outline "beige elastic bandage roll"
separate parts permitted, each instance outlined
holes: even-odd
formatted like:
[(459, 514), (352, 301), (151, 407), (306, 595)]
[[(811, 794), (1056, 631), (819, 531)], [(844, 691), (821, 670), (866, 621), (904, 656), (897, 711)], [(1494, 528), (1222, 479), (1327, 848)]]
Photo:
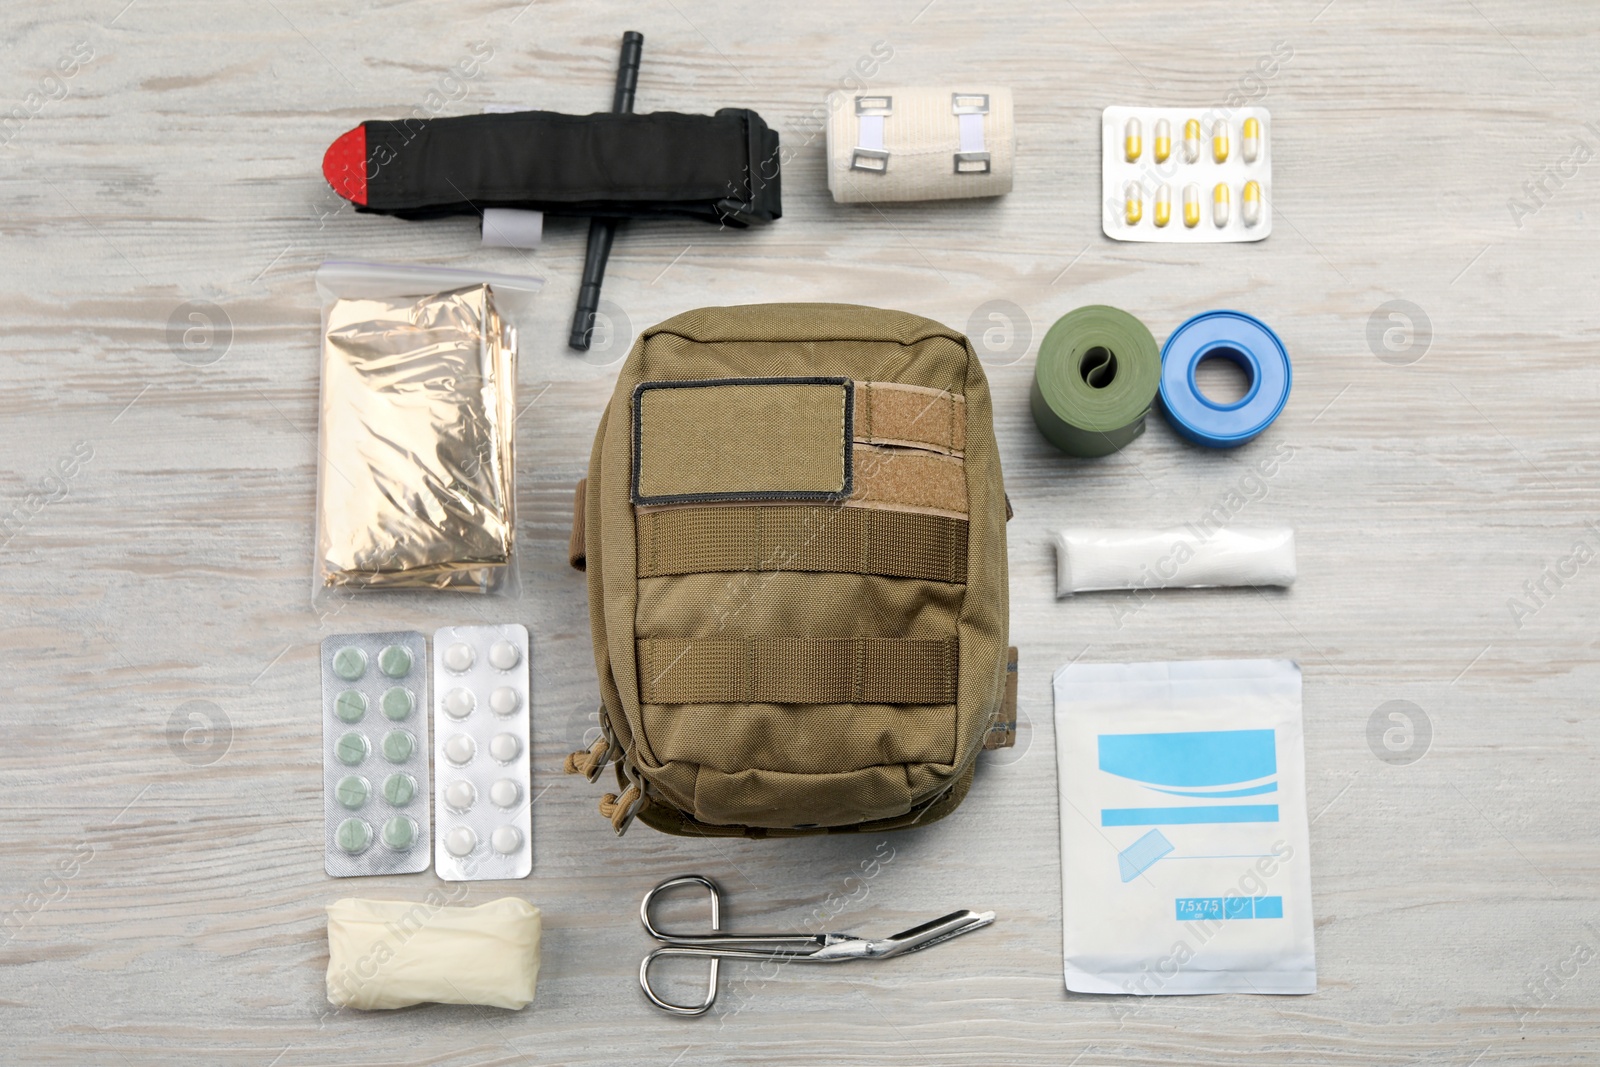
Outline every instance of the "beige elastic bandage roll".
[(422, 1003), (472, 1004), (518, 1010), (533, 1000), (539, 966), (541, 912), (520, 898), (504, 898), (470, 908), (433, 903), (433, 893), (423, 902), (343, 899), (327, 906), (330, 960), (326, 980), (328, 1000), (335, 1006), (367, 1010), (390, 1009)]
[(996, 196), (1011, 192), (1015, 141), (1011, 90), (1001, 87), (960, 85), (947, 87), (917, 87), (854, 91), (836, 90), (827, 97), (830, 115), (827, 127), (828, 185), (836, 203), (915, 201)]

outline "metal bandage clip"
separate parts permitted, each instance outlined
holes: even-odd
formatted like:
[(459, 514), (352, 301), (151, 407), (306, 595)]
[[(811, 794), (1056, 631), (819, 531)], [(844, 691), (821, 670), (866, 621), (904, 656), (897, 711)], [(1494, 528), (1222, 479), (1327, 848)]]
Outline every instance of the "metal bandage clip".
[[(871, 939), (835, 933), (727, 935), (720, 933), (721, 890), (715, 882), (701, 875), (687, 875), (665, 880), (643, 896), (639, 917), (649, 935), (664, 946), (649, 953), (640, 964), (639, 983), (646, 997), (658, 1008), (682, 1016), (701, 1016), (713, 1006), (717, 996), (720, 959), (757, 960), (802, 963), (836, 963), (859, 959), (882, 959), (913, 952), (993, 923), (995, 912), (958, 911), (886, 938)], [(700, 885), (709, 892), (711, 904), (710, 933), (679, 934), (662, 931), (651, 920), (651, 905), (657, 894), (682, 885)], [(649, 973), (652, 962), (668, 956), (710, 959), (707, 993), (701, 1002), (684, 1006), (660, 998), (650, 984)]]
[(960, 150), (953, 154), (953, 169), (955, 174), (989, 174), (991, 170), (991, 155), (986, 149), (984, 134), (985, 116), (991, 111), (989, 94), (953, 92), (952, 97), (952, 112), (958, 120)]
[(893, 97), (886, 95), (866, 95), (855, 97), (855, 111), (859, 124), (858, 143), (851, 156), (851, 169), (881, 174), (888, 170), (889, 154), (884, 147), (884, 119), (893, 113)]

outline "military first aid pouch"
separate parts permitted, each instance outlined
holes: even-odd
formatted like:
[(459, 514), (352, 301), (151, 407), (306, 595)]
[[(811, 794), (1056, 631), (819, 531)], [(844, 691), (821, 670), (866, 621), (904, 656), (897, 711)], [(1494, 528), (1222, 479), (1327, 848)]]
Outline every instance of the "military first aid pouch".
[(1216, 993), (1308, 994), (1316, 991), (1299, 667), (1288, 660), (1220, 660), (1121, 664), (1068, 664), (1053, 677), (1061, 814), (1065, 979), (1069, 992), (1157, 995)]

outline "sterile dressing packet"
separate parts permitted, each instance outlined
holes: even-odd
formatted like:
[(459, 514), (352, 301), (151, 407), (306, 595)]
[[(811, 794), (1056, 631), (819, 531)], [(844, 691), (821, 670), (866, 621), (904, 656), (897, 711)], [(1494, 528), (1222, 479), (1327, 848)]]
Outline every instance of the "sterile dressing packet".
[(1156, 995), (1219, 993), (1309, 994), (1316, 991), (1299, 667), (1287, 659), (1068, 665), (1053, 677), (1061, 814), (1065, 979), (1069, 992)]

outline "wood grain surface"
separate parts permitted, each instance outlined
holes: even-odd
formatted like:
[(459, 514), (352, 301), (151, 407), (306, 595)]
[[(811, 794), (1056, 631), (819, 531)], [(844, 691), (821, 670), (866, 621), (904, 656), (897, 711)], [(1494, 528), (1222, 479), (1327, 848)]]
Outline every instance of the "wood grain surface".
[[(386, 1064), (1573, 1064), (1600, 1060), (1600, 745), (1595, 708), (1600, 597), (1597, 393), (1600, 151), (1600, 7), (1572, 0), (975, 3), (969, 0), (804, 3), (66, 0), (0, 9), (0, 415), (3, 419), (0, 706), (0, 1058), (9, 1063)], [(565, 565), (570, 496), (626, 346), (641, 328), (694, 306), (775, 300), (851, 301), (918, 312), (973, 333), (989, 367), (1009, 494), (1013, 639), (1022, 650), (1020, 746), (987, 758), (968, 802), (943, 824), (880, 839), (697, 843), (637, 829), (617, 841), (595, 811), (597, 789), (558, 771), (596, 703), (583, 580)], [(1320, 992), (1304, 997), (1103, 998), (1064, 992), (1050, 673), (1066, 661), (1291, 656), (1302, 663)], [(519, 894), (545, 911), (539, 998), (523, 1012), (432, 1005), (379, 1015), (332, 1011), (324, 998), (325, 904), (344, 895), (422, 900), (434, 874), (335, 882), (322, 872), (318, 642), (329, 633), (525, 621), (535, 639), (535, 871), (527, 882), (469, 884), (466, 903)], [(328, 258), (432, 263), (543, 275), (549, 284), (524, 314), (517, 451), (521, 601), (354, 601), (320, 613), (310, 605), (319, 306), (311, 271)], [(327, 143), (361, 119), (523, 105), (578, 113), (606, 108), (622, 30), (646, 35), (638, 110), (756, 107), (790, 146), (782, 221), (746, 234), (682, 221), (623, 226), (605, 287), (610, 334), (585, 358), (565, 349), (587, 224), (553, 219), (537, 254), (481, 249), (471, 220), (410, 223), (345, 211), (318, 172)], [(1236, 307), (1270, 322), (1294, 356), (1294, 397), (1267, 436), (1233, 453), (1188, 447), (1159, 419), (1123, 453), (1088, 463), (1055, 453), (1034, 430), (1026, 403), (1038, 338), (1059, 315), (1090, 302), (1130, 309), (1161, 339), (1195, 311)], [(1099, 232), (1099, 111), (1109, 103), (1206, 105), (1262, 103), (1273, 113), (1275, 232), (1261, 245), (1119, 245)], [(982, 79), (1016, 91), (1016, 190), (998, 201), (836, 206), (826, 192), (819, 102), (878, 49), (874, 88)], [(962, 906), (998, 911), (994, 927), (900, 961), (835, 968), (727, 968), (718, 1010), (699, 1021), (663, 1017), (638, 995), (639, 897), (660, 878), (693, 870), (726, 884), (730, 927), (887, 933)], [(1234, 521), (1296, 527), (1301, 579), (1291, 592), (1202, 591), (1055, 600), (1049, 530), (1061, 525), (1182, 524), (1228, 499)], [(1411, 763), (1368, 740), (1388, 701), (1412, 704)], [(1276, 449), (1289, 457), (1265, 480), (1251, 470)]]

